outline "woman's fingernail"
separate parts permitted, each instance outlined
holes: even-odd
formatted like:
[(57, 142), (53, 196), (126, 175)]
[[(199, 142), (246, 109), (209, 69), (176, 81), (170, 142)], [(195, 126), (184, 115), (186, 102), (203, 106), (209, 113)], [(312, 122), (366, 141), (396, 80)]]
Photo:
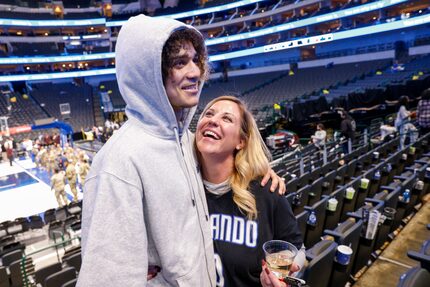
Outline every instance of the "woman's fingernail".
[(267, 268), (265, 268), (265, 270), (266, 274), (270, 275), (270, 270)]

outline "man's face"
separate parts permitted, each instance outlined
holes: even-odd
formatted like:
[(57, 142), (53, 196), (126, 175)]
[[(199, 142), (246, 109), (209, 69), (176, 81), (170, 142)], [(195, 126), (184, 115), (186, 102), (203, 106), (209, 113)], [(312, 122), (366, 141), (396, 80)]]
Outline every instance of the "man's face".
[(198, 56), (196, 51), (192, 44), (188, 41), (183, 43), (179, 52), (173, 59), (173, 65), (165, 82), (165, 87), (167, 95), (172, 106), (175, 111), (184, 108), (189, 108), (198, 104), (198, 99), (199, 85), (201, 76), (201, 72), (198, 65)]

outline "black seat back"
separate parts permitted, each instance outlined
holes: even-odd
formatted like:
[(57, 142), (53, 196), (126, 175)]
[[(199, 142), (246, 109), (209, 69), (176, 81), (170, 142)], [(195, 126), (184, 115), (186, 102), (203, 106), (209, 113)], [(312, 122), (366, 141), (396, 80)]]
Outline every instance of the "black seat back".
[(3, 265), (4, 266), (8, 266), (13, 262), (22, 258), (22, 250), (18, 249), (5, 254), (1, 257)]
[(327, 195), (334, 191), (335, 187), (335, 184), (336, 170), (333, 170), (325, 175), (324, 177), (323, 184), (323, 191), (322, 193), (323, 195)]
[(10, 286), (9, 277), (7, 273), (6, 268), (4, 266), (0, 266), (0, 287), (8, 287)]
[(71, 255), (64, 258), (63, 257), (63, 262), (66, 262), (68, 266), (74, 267), (78, 273), (80, 269), (82, 261), (81, 257), (81, 253), (80, 252)]
[(77, 279), (73, 279), (73, 280), (67, 282), (60, 286), (63, 287), (75, 287), (77, 283)]
[(337, 247), (337, 243), (332, 241), (324, 240), (319, 242), (312, 248), (306, 251), (306, 256), (309, 261), (307, 268), (305, 269), (303, 278), (306, 282), (308, 286), (317, 287), (325, 287), (329, 286), (329, 281), (333, 266), (333, 261)]
[(44, 223), (40, 215), (33, 215), (29, 217), (30, 221), (30, 228), (33, 229), (38, 229), (43, 227), (44, 225)]
[(319, 200), (320, 200), (322, 192), (322, 184), (324, 179), (322, 176), (311, 183), (311, 187), (309, 193), (309, 197), (307, 205), (310, 206), (314, 204)]
[(46, 278), (44, 283), (44, 287), (61, 287), (63, 284), (68, 282), (76, 278), (76, 271), (74, 267), (69, 267), (50, 275)]
[(304, 243), (305, 241), (306, 232), (307, 222), (308, 216), (309, 214), (307, 210), (304, 210), (304, 211), (297, 215), (295, 217), (297, 221), (297, 224), (302, 235), (303, 241)]
[(336, 227), (340, 220), (341, 212), (343, 207), (344, 199), (345, 188), (344, 187), (340, 187), (328, 196), (329, 198), (327, 199), (334, 198), (339, 202), (335, 211), (326, 210), (326, 219), (324, 229), (333, 229)]
[(430, 273), (426, 270), (419, 267), (413, 267), (400, 277), (397, 287), (426, 287), (429, 285), (430, 279)]
[(310, 185), (306, 185), (298, 190), (293, 198), (293, 206), (292, 204), (293, 213), (296, 215), (300, 213), (304, 210), (304, 206), (307, 204), (309, 196), (309, 192), (311, 188), (311, 186)]
[(45, 280), (48, 276), (57, 272), (61, 271), (62, 268), (61, 263), (58, 262), (40, 269), (35, 271), (35, 277), (36, 283), (39, 283), (43, 285), (43, 284)]
[(306, 235), (305, 246), (310, 247), (319, 241), (324, 229), (325, 222), (326, 216), (326, 209), (328, 197), (323, 197), (322, 199), (310, 207), (306, 206), (305, 208), (309, 213), (309, 217), (313, 211), (315, 213), (316, 219), (316, 225), (312, 225), (308, 224), (307, 229)]
[(340, 221), (343, 221), (347, 219), (347, 215), (346, 217), (347, 212), (351, 212), (355, 210), (356, 208), (356, 204), (359, 192), (358, 191), (360, 186), (361, 180), (362, 179), (360, 177), (356, 178), (351, 182), (345, 186), (345, 195), (348, 188), (353, 188), (355, 191), (354, 195), (352, 199), (349, 199), (345, 197), (341, 216)]

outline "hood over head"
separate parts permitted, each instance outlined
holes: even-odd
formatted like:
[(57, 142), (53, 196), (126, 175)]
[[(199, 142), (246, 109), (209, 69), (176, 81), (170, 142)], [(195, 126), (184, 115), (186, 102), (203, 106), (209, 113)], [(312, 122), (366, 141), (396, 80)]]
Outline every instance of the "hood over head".
[[(154, 18), (143, 15), (139, 15), (131, 18), (123, 25), (118, 36), (116, 47), (116, 76), (121, 94), (126, 103), (126, 113), (129, 118), (136, 118), (142, 123), (147, 131), (156, 136), (166, 138), (174, 137), (174, 129), (177, 128), (181, 131), (187, 129), (190, 122), (197, 106), (183, 110), (183, 120), (180, 127), (176, 119), (175, 113), (170, 103), (165, 90), (162, 77), (162, 51), (165, 43), (173, 32), (180, 29), (192, 29), (197, 31), (195, 28), (173, 19), (163, 18)], [(198, 97), (199, 97), (204, 83), (202, 79), (200, 83)]]

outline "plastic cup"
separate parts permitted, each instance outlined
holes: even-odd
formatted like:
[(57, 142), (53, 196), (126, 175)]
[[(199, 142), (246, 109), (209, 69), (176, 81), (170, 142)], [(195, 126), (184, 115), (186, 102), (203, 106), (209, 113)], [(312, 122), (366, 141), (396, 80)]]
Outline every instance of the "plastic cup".
[(373, 156), (375, 160), (379, 159), (379, 152), (373, 152)]
[(337, 206), (338, 204), (338, 200), (336, 198), (332, 198), (328, 200), (327, 209), (330, 211), (336, 211)]
[(352, 249), (348, 246), (344, 245), (340, 245), (337, 247), (336, 256), (336, 262), (337, 262), (342, 265), (348, 265), (350, 261), (352, 253), (353, 253)]
[(422, 191), (424, 188), (424, 182), (420, 180), (416, 182), (415, 188), (420, 191)]
[(367, 189), (370, 181), (368, 181), (370, 180), (366, 178), (362, 178), (360, 182), (360, 187), (363, 189)]
[(348, 187), (345, 192), (345, 198), (351, 200), (354, 198), (355, 193), (355, 189), (351, 187)]
[(297, 248), (292, 244), (288, 242), (280, 240), (271, 240), (263, 243), (263, 248), (268, 268), (280, 279), (281, 279), (289, 275), (289, 271), (292, 264), (298, 252)]

